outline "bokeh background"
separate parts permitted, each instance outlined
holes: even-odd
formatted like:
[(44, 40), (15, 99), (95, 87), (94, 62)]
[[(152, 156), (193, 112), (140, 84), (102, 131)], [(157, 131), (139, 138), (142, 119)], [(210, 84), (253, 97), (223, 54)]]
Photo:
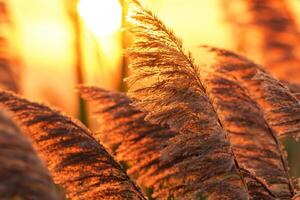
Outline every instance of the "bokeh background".
[[(28, 98), (46, 102), (59, 108), (76, 117), (79, 115), (78, 97), (74, 90), (74, 86), (78, 83), (75, 66), (78, 61), (76, 47), (76, 40), (78, 40), (78, 34), (74, 29), (74, 23), (71, 12), (77, 1), (67, 0), (10, 0), (1, 2), (6, 3), (10, 18), (10, 26), (3, 29), (10, 41), (11, 54), (15, 59), (16, 65), (20, 66), (19, 72), (21, 83), (21, 93)], [(81, 15), (80, 22), (81, 33), (79, 36), (81, 40), (82, 82), (89, 85), (95, 85), (109, 89), (117, 90), (121, 88), (121, 79), (124, 74), (123, 69), (124, 63), (122, 48), (130, 43), (130, 40), (121, 27), (122, 21), (122, 9), (119, 0), (81, 0), (79, 10)], [(172, 28), (177, 35), (182, 38), (186, 49), (190, 50), (194, 55), (198, 55), (198, 46), (205, 44), (235, 50), (235, 41), (237, 36), (232, 33), (232, 28), (226, 19), (222, 5), (221, 0), (140, 0), (150, 9), (167, 25)], [(300, 148), (298, 143), (290, 139), (286, 142), (293, 176), (300, 176)], [(295, 17), (296, 22), (300, 28), (300, 0), (287, 0), (289, 8)], [(97, 129), (90, 118), (90, 127)], [(196, 56), (197, 60), (202, 60), (201, 56)], [(261, 62), (253, 56), (254, 61)]]

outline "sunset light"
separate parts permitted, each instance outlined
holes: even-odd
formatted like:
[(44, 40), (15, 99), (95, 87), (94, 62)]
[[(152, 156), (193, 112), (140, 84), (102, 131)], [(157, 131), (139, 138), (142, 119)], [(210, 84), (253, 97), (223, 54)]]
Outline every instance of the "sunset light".
[(121, 23), (122, 11), (121, 6), (118, 0), (80, 0), (78, 6), (78, 10), (81, 17), (83, 18), (86, 25), (88, 29), (90, 29), (95, 35), (100, 36), (108, 35), (115, 32), (121, 27)]
[(39, 0), (0, 0), (0, 200), (59, 200), (96, 199), (156, 200), (175, 199), (202, 200), (246, 200), (255, 199), (300, 200), (300, 0)]

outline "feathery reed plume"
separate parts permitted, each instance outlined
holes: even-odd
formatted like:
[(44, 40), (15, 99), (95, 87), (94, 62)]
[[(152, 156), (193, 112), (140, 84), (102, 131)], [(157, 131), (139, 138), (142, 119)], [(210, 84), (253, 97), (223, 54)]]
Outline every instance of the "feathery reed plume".
[(0, 189), (0, 199), (28, 199), (37, 200), (41, 199), (48, 200), (55, 200), (60, 199), (56, 193), (55, 186), (47, 170), (38, 157), (32, 147), (30, 143), (21, 133), (15, 124), (1, 110), (0, 115)]
[(115, 155), (116, 159), (120, 162), (125, 163), (129, 166), (128, 173), (131, 177), (135, 178), (139, 184), (147, 188), (152, 188), (154, 192), (153, 197), (156, 195), (156, 191), (158, 191), (166, 185), (167, 185), (170, 177), (168, 176), (171, 172), (170, 166), (162, 164), (159, 158), (160, 153), (169, 138), (175, 137), (175, 133), (171, 131), (166, 127), (151, 124), (145, 121), (144, 120), (145, 114), (137, 109), (130, 105), (133, 102), (124, 93), (109, 91), (95, 87), (78, 86), (77, 88), (84, 99), (94, 104), (93, 111), (99, 119), (100, 125), (100, 131), (94, 137), (108, 146)]
[[(210, 199), (277, 199), (290, 199), (296, 194), (288, 175), (285, 158), (276, 136), (265, 120), (265, 114), (266, 108), (260, 108), (261, 104), (250, 97), (247, 89), (241, 81), (237, 81), (233, 77), (223, 73), (221, 69), (214, 68), (210, 69), (198, 68), (193, 62), (191, 56), (184, 53), (181, 42), (150, 12), (134, 1), (130, 8), (131, 14), (128, 19), (136, 26), (131, 30), (137, 38), (128, 53), (132, 60), (131, 67), (133, 73), (128, 80), (130, 86), (129, 95), (134, 98), (134, 105), (148, 113), (145, 119), (158, 124), (166, 124), (180, 133), (170, 140), (167, 146), (162, 152), (162, 158), (177, 167), (174, 176), (182, 177), (186, 182), (169, 189), (174, 191), (176, 196), (188, 198), (189, 195), (196, 200), (201, 192)], [(269, 102), (268, 96), (264, 95), (263, 99), (274, 107), (276, 102)], [(291, 101), (295, 100), (287, 90), (287, 94)], [(278, 88), (279, 82), (270, 82)], [(285, 109), (292, 109), (291, 103)], [(299, 102), (294, 102), (297, 108)], [(235, 178), (232, 185), (232, 179), (226, 178)], [(283, 102), (281, 97), (278, 101)], [(232, 63), (227, 63), (228, 67)]]
[(238, 34), (234, 39), (237, 43), (239, 50), (244, 51), (248, 56), (257, 58), (267, 70), (281, 80), (291, 81), (293, 82), (300, 83), (300, 30), (296, 23), (295, 19), (288, 5), (288, 1), (284, 0), (233, 0), (223, 0), (224, 2), (225, 11), (229, 17), (229, 20), (233, 25), (234, 32)]
[(11, 21), (7, 5), (7, 1), (0, 1), (0, 29), (5, 30), (0, 32), (0, 88), (10, 90), (15, 92), (19, 92), (19, 88), (18, 81), (19, 77), (17, 77), (17, 71), (16, 67), (17, 63), (17, 60), (13, 54), (13, 52), (11, 48), (11, 43), (10, 38), (12, 34), (11, 25)]
[(216, 65), (222, 73), (229, 75), (239, 80), (239, 83), (245, 87), (250, 95), (260, 106), (263, 109), (266, 120), (272, 129), (274, 129), (278, 137), (284, 137), (288, 135), (296, 136), (296, 138), (300, 136), (300, 105), (297, 99), (285, 85), (267, 73), (258, 65), (246, 58), (233, 52), (227, 50), (210, 47), (205, 47), (210, 51), (215, 53), (216, 57), (216, 62), (212, 65)]
[(127, 51), (131, 59), (130, 67), (132, 71), (132, 75), (127, 80), (130, 86), (129, 94), (134, 100), (134, 105), (140, 109), (148, 113), (145, 119), (150, 121), (155, 124), (168, 125), (174, 130), (179, 133), (168, 142), (167, 146), (162, 152), (162, 157), (163, 161), (175, 166), (171, 176), (176, 177), (178, 181), (172, 187), (168, 188), (170, 195), (177, 198), (194, 199), (198, 199), (200, 195), (204, 195), (209, 199), (249, 199), (244, 179), (240, 172), (239, 165), (232, 150), (226, 133), (223, 129), (216, 114), (214, 109), (209, 101), (205, 90), (198, 76), (198, 70), (189, 54), (185, 54), (181, 42), (158, 18), (153, 15), (151, 11), (144, 9), (137, 1), (131, 1), (129, 7), (129, 13), (128, 18), (134, 26), (131, 31), (136, 37), (133, 46)]
[(68, 117), (55, 110), (44, 105), (32, 102), (17, 96), (10, 92), (1, 91), (0, 94), (0, 106), (8, 109), (16, 121), (20, 122), (21, 126), (26, 134), (34, 141), (34, 145), (40, 153), (53, 177), (55, 182), (63, 186), (69, 198), (76, 199), (145, 199), (139, 188), (129, 178), (118, 163), (108, 154), (104, 147), (91, 137), (91, 132), (79, 122)]
[[(247, 65), (243, 65), (228, 61), (221, 60), (217, 64), (204, 66), (200, 68), (201, 79), (217, 112), (224, 129), (228, 132), (231, 144), (240, 166), (244, 174), (249, 180), (246, 180), (250, 195), (254, 199), (271, 199), (275, 198), (286, 199), (290, 199), (295, 193), (293, 186), (289, 178), (285, 155), (278, 140), (276, 133), (270, 128), (265, 118), (263, 105), (256, 102), (256, 99), (252, 93), (248, 91), (250, 87), (242, 82), (229, 71), (234, 70), (241, 72), (241, 76), (245, 76), (249, 75), (245, 70), (249, 70), (251, 63)], [(258, 66), (253, 65), (253, 70)], [(278, 85), (274, 84), (275, 88)]]

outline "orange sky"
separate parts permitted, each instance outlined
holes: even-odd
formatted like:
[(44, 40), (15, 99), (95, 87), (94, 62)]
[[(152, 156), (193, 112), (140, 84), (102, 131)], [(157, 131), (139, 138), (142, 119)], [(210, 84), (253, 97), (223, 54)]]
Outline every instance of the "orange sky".
[[(74, 108), (76, 104), (73, 89), (75, 82), (73, 74), (73, 49), (72, 43), (73, 37), (71, 33), (71, 25), (65, 12), (65, 8), (62, 1), (56, 0), (11, 0), (11, 9), (15, 17), (19, 38), (18, 38), (20, 50), (24, 62), (23, 77), (25, 93), (28, 97), (51, 101), (51, 103), (62, 107), (69, 113), (75, 113)], [(220, 0), (141, 0), (150, 8), (170, 27), (174, 30), (177, 35), (182, 38), (186, 47), (194, 52), (200, 44), (205, 44), (227, 48), (232, 48), (230, 29), (224, 24), (224, 20), (219, 6)], [(116, 41), (117, 35), (112, 35), (105, 38), (99, 38), (104, 54), (101, 59), (101, 69), (99, 66), (92, 45), (93, 41), (88, 32), (85, 33), (87, 43), (85, 56), (86, 60), (86, 66), (87, 82), (91, 84), (95, 84), (109, 88), (115, 88), (114, 80), (117, 79), (117, 65), (119, 61), (119, 55), (113, 52), (119, 52), (121, 46)], [(300, 15), (300, 0), (290, 0), (293, 10)], [(108, 19), (99, 19), (99, 23), (103, 20)]]

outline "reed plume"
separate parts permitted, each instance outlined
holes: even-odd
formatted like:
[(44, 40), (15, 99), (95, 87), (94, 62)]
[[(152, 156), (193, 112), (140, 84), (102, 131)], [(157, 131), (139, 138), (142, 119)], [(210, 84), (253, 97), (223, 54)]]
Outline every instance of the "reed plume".
[(282, 80), (300, 83), (300, 31), (293, 14), (286, 0), (249, 0), (245, 1), (241, 0), (223, 0), (224, 4), (225, 12), (228, 17), (228, 21), (232, 24), (233, 29), (233, 33), (236, 33), (234, 40), (238, 49), (250, 57), (255, 58), (273, 75)]
[(127, 51), (131, 59), (130, 67), (132, 71), (132, 75), (127, 80), (130, 87), (129, 91), (129, 95), (135, 99), (134, 104), (140, 109), (148, 113), (145, 119), (150, 121), (155, 124), (168, 125), (175, 131), (179, 133), (175, 137), (170, 140), (167, 146), (162, 153), (162, 157), (163, 161), (176, 166), (172, 175), (183, 182), (178, 182), (172, 187), (168, 188), (170, 194), (178, 198), (188, 198), (197, 199), (202, 193), (210, 199), (248, 199), (247, 189), (240, 172), (239, 167), (225, 131), (221, 127), (214, 109), (208, 99), (203, 86), (198, 76), (198, 69), (189, 54), (185, 54), (182, 47), (182, 43), (151, 11), (144, 9), (137, 1), (132, 1), (129, 7), (129, 14), (128, 18), (134, 26), (130, 31), (136, 36), (133, 46)]
[(152, 12), (144, 8), (137, 1), (131, 1), (128, 19), (132, 22), (133, 26), (130, 30), (135, 36), (134, 45), (127, 51), (131, 61), (130, 67), (133, 73), (128, 79), (129, 87), (129, 96), (133, 98), (134, 106), (146, 112), (146, 121), (156, 124), (169, 125), (171, 129), (178, 132), (175, 137), (170, 139), (162, 153), (162, 160), (176, 167), (172, 176), (184, 179), (184, 182), (178, 182), (168, 189), (176, 198), (188, 198), (197, 199), (202, 194), (210, 199), (291, 199), (296, 193), (288, 175), (288, 170), (284, 153), (278, 140), (279, 136), (292, 135), (298, 136), (300, 123), (298, 119), (299, 102), (281, 83), (260, 69), (258, 65), (231, 52), (214, 48), (209, 49), (218, 55), (216, 65), (202, 66), (197, 66), (189, 53), (185, 53), (182, 43)]
[(38, 200), (42, 199), (47, 200), (56, 200), (61, 199), (56, 192), (54, 183), (46, 168), (39, 158), (28, 140), (23, 136), (18, 128), (8, 116), (1, 111), (0, 114), (0, 186), (0, 199), (25, 199)]
[[(275, 106), (282, 105), (284, 99), (279, 99), (280, 94), (292, 102), (296, 99), (277, 81), (270, 76), (261, 71), (259, 66), (248, 60), (232, 52), (226, 50), (207, 47), (212, 51), (216, 53), (216, 62), (206, 67), (202, 67), (200, 73), (212, 101), (220, 117), (221, 122), (229, 134), (232, 146), (242, 169), (248, 171), (251, 179), (252, 173), (261, 184), (264, 190), (268, 191), (269, 195), (261, 196), (262, 192), (260, 187), (257, 195), (251, 187), (257, 187), (257, 184), (248, 183), (249, 193), (254, 192), (251, 196), (255, 199), (262, 199), (274, 198), (287, 199), (296, 194), (288, 174), (288, 169), (284, 152), (278, 139), (278, 134), (286, 135), (290, 133), (281, 130), (284, 125), (287, 130), (298, 129), (299, 121), (295, 122), (295, 127), (288, 122), (289, 109), (293, 109), (293, 106), (299, 108), (299, 102), (287, 106), (279, 108)], [(285, 118), (271, 117), (276, 114), (286, 115), (286, 124), (283, 120), (279, 127), (278, 121)], [(289, 119), (298, 115), (294, 112), (295, 116), (291, 115)], [(269, 91), (268, 86), (274, 89)], [(281, 113), (277, 112), (281, 109)], [(277, 99), (280, 103), (276, 102)]]
[(103, 141), (104, 145), (107, 145), (118, 161), (124, 163), (128, 166), (128, 173), (132, 178), (136, 179), (138, 184), (149, 190), (154, 192), (152, 197), (156, 197), (156, 194), (162, 189), (166, 187), (172, 181), (176, 181), (176, 179), (170, 177), (171, 171), (172, 170), (170, 166), (162, 164), (160, 160), (160, 152), (166, 143), (170, 138), (174, 137), (175, 133), (171, 131), (166, 127), (151, 124), (148, 122), (144, 121), (145, 114), (139, 110), (130, 105), (133, 101), (123, 93), (110, 91), (95, 87), (91, 87), (79, 86), (78, 89), (83, 98), (93, 103), (93, 113), (95, 113), (100, 124), (100, 131), (93, 136), (99, 141)]
[(16, 121), (20, 123), (22, 128), (27, 136), (33, 140), (35, 147), (41, 155), (54, 179), (55, 183), (63, 186), (66, 191), (68, 198), (75, 199), (145, 199), (139, 188), (129, 178), (122, 168), (104, 148), (104, 147), (91, 137), (91, 132), (78, 121), (70, 118), (62, 114), (58, 111), (42, 104), (31, 102), (10, 92), (2, 91), (0, 94), (0, 106), (8, 110)]
[(298, 100), (285, 85), (269, 74), (260, 66), (256, 64), (247, 58), (227, 50), (210, 47), (207, 48), (216, 55), (215, 62), (211, 66), (218, 68), (217, 71), (235, 78), (242, 85), (247, 89), (247, 91), (258, 104), (263, 111), (267, 122), (274, 131), (278, 137), (283, 137), (291, 135), (295, 136), (297, 139), (300, 135), (300, 105)]

